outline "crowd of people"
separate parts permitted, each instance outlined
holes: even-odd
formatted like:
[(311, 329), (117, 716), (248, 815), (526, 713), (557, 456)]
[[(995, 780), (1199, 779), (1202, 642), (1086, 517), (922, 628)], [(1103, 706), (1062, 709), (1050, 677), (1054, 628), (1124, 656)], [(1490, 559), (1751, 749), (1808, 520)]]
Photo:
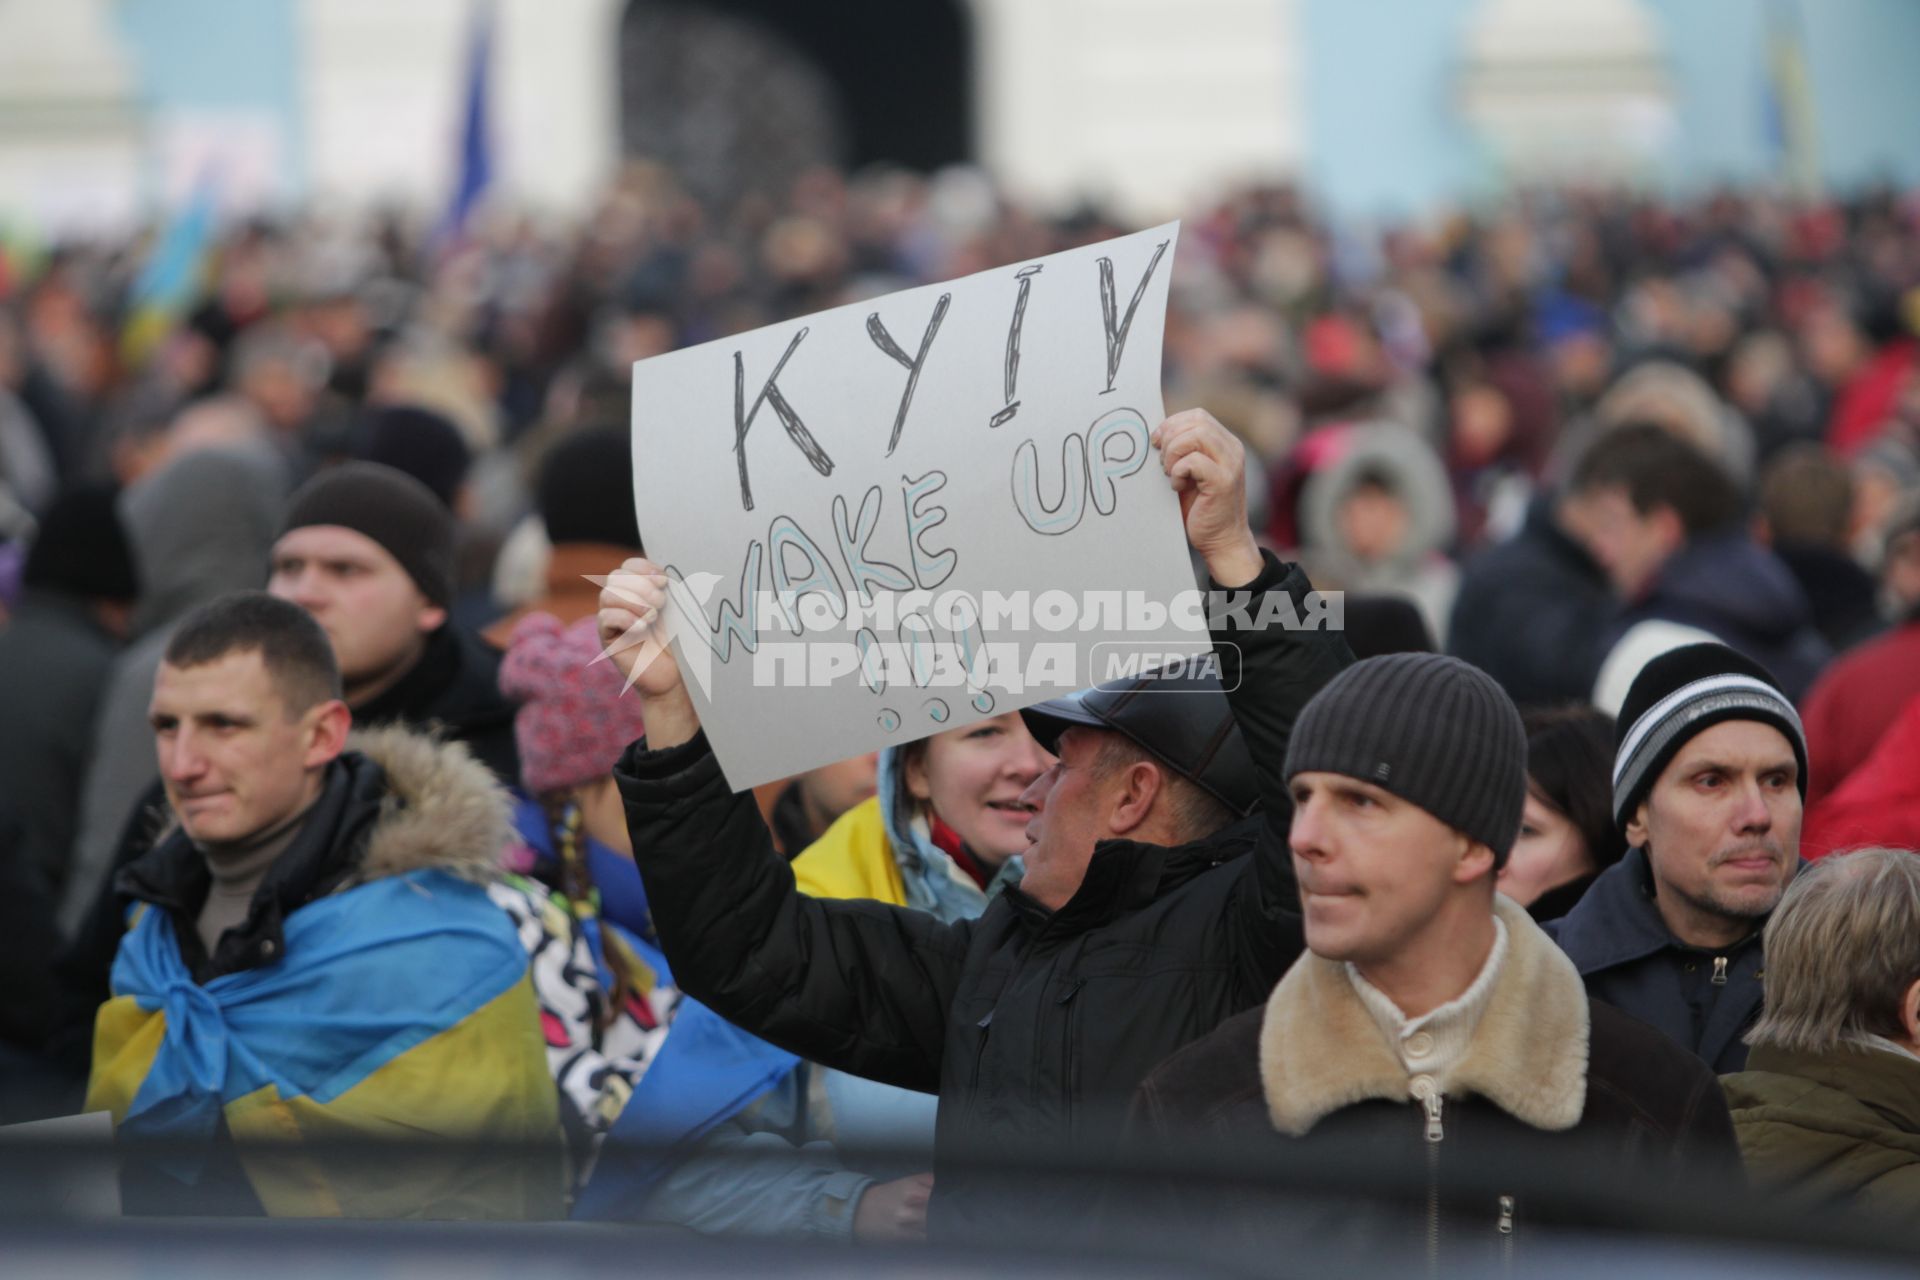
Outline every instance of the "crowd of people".
[[(1920, 1211), (1920, 517), (1920, 196), (1883, 191), (1818, 202), (1736, 190), (1684, 201), (1560, 188), (1380, 231), (1331, 223), (1290, 187), (1240, 189), (1185, 220), (1170, 290), (1157, 451), (1208, 583), (1300, 605), (1311, 589), (1346, 592), (1343, 630), (1227, 626), (1214, 637), (1233, 680), (1193, 675), (1174, 699), (1103, 687), (732, 795), (670, 659), (595, 661), (607, 643), (651, 628), (664, 599), (633, 505), (629, 369), (635, 360), (779, 320), (1096, 241), (1128, 229), (1095, 209), (1047, 218), (1007, 200), (977, 171), (808, 173), (786, 192), (705, 208), (657, 166), (633, 165), (580, 227), (495, 216), (458, 241), (415, 236), (402, 220), (251, 220), (214, 238), (194, 300), (154, 325), (138, 283), (151, 236), (0, 259), (0, 1115), (112, 1113), (130, 1213), (225, 1205), (276, 1216), (592, 1217), (770, 1237), (887, 1240), (1011, 1231), (1025, 1201), (993, 1167), (1053, 1142), (1098, 1165), (1124, 1143), (1207, 1135), (1256, 1153), (1370, 1151), (1442, 1182), (1485, 1156), (1572, 1149), (1644, 1189), (1708, 1173), (1910, 1224)], [(1510, 1245), (1528, 1201), (1517, 1186), (1465, 1207), (1424, 1205), (1429, 1259)], [(1324, 1205), (1155, 1189), (1258, 1240), (1329, 1227)], [(319, 1141), (421, 1134), (504, 1143), (513, 1159), (338, 1161)], [(1096, 1224), (1127, 1216), (1112, 1188), (1084, 1180), (1049, 1191), (1050, 1212)], [(1336, 1227), (1361, 1244), (1397, 1229), (1349, 1206)]]

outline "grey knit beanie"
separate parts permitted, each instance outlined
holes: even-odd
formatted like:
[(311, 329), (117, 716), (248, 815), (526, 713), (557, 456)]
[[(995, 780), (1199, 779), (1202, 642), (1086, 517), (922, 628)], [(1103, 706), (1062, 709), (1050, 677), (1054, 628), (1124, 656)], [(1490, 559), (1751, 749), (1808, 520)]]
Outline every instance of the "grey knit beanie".
[(1330, 772), (1365, 781), (1412, 803), (1449, 826), (1490, 847), (1502, 867), (1518, 834), (1527, 788), (1527, 739), (1518, 711), (1503, 690), (1483, 671), (1458, 659), (1437, 654), (1394, 654), (1360, 661), (1339, 674), (1306, 705), (1290, 738), (1283, 772), (1289, 780), (1303, 772)]

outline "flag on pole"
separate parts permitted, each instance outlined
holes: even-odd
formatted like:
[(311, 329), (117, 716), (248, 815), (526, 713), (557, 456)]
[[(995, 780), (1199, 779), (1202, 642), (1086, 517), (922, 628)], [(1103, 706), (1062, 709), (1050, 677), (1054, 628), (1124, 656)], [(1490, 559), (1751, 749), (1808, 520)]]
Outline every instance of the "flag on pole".
[(472, 213), (493, 180), (493, 163), (490, 121), (491, 69), (494, 17), (491, 0), (481, 0), (475, 9), (470, 36), (461, 118), (457, 181), (437, 237), (443, 244), (461, 236)]
[(213, 235), (218, 186), (216, 170), (210, 165), (199, 177), (185, 203), (156, 240), (133, 285), (129, 301), (128, 318), (121, 334), (122, 353), (130, 363), (139, 364), (199, 297), (209, 245)]
[(1819, 190), (1819, 170), (1816, 107), (1806, 54), (1802, 22), (1794, 0), (1776, 0), (1769, 10), (1764, 111), (1765, 130), (1776, 173), (1795, 191), (1811, 195)]

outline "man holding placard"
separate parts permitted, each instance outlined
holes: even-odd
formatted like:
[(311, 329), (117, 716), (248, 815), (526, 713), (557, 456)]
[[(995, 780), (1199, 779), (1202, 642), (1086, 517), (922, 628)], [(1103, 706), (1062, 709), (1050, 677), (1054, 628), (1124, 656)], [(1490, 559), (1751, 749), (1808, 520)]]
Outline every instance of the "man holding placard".
[[(1107, 1145), (1133, 1089), (1158, 1061), (1264, 997), (1304, 946), (1286, 836), (1291, 807), (1280, 770), (1293, 720), (1315, 692), (1353, 660), (1338, 632), (1259, 622), (1302, 615), (1310, 587), (1303, 573), (1259, 551), (1246, 521), (1243, 446), (1208, 414), (1194, 410), (1166, 419), (1151, 438), (1179, 501), (1187, 539), (1232, 607), (1215, 610), (1214, 646), (1227, 679), (1185, 675), (1156, 688), (1154, 676), (1029, 708), (1029, 723), (1061, 758), (1023, 797), (1033, 805), (1027, 880), (975, 920), (943, 924), (924, 914), (868, 902), (815, 901), (798, 894), (750, 795), (729, 791), (671, 652), (641, 641), (662, 624), (668, 580), (650, 560), (629, 560), (601, 594), (601, 639), (642, 696), (648, 733), (615, 770), (659, 932), (683, 987), (744, 1028), (816, 1061), (886, 1082), (938, 1093), (941, 1160), (960, 1149), (1018, 1155), (1043, 1142)], [(1018, 1211), (1001, 1179), (938, 1169), (930, 1229), (945, 1236), (1010, 1225)], [(1054, 1199), (1049, 1219), (1074, 1207)]]

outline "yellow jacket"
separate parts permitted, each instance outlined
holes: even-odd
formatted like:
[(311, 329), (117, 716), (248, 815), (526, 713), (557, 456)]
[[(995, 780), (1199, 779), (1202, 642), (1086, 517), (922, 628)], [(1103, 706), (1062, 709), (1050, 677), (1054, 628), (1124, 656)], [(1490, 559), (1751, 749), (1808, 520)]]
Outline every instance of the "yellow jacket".
[(905, 885), (884, 827), (878, 796), (867, 799), (841, 815), (825, 833), (791, 862), (798, 889), (809, 896), (836, 899), (871, 899), (899, 906), (907, 905)]

